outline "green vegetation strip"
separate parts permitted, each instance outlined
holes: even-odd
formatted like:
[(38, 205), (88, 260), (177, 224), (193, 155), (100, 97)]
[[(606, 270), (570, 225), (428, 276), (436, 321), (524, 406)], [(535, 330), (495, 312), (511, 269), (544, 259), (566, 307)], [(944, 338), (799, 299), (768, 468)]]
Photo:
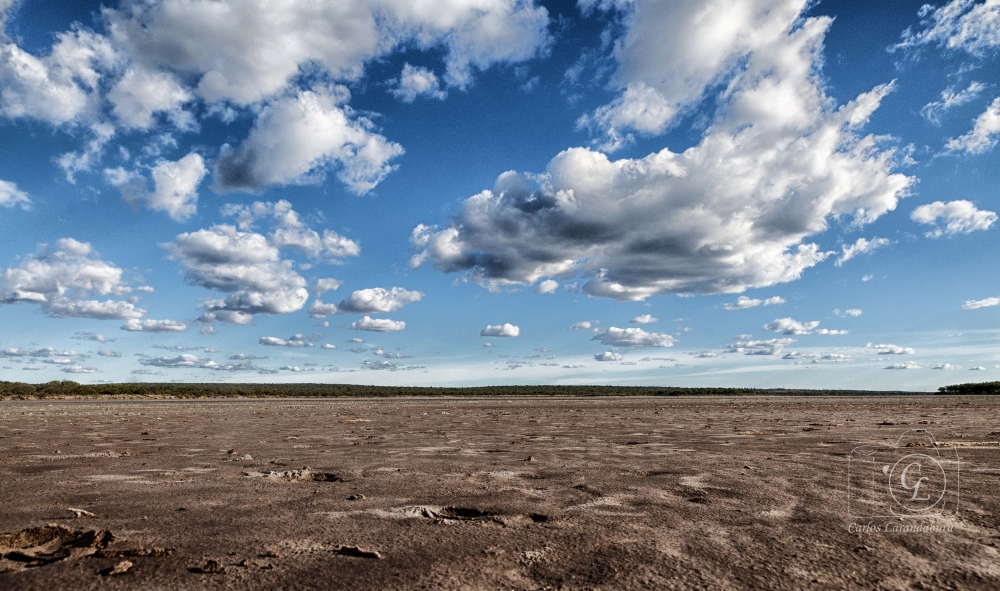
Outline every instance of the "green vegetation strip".
[[(919, 395), (927, 392), (729, 388), (582, 386), (544, 385), (536, 386), (496, 386), (457, 388), (413, 387), (391, 387), (359, 385), (302, 383), (298, 384), (129, 383), (86, 385), (71, 381), (57, 381), (39, 384), (0, 381), (0, 400), (133, 398), (164, 399), (247, 398), (344, 398), (367, 397), (492, 397), (515, 396), (574, 396), (581, 397), (604, 396), (851, 396), (884, 395)], [(990, 391), (953, 391), (949, 389), (976, 385), (949, 386), (940, 389), (943, 394), (1000, 394), (1000, 383), (994, 382)]]

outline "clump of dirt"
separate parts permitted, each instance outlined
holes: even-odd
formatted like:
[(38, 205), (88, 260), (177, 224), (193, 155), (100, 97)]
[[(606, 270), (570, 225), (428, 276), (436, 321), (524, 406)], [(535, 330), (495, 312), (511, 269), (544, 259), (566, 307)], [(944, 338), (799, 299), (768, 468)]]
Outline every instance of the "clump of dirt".
[(151, 548), (117, 549), (115, 550), (105, 549), (96, 551), (94, 556), (100, 558), (148, 557), (159, 557), (171, 555), (176, 551), (176, 548), (167, 548), (153, 547)]
[(108, 530), (73, 530), (57, 525), (49, 525), (30, 528), (9, 534), (0, 534), (0, 573), (17, 572), (66, 560), (90, 556), (107, 547), (116, 537)]
[(189, 571), (196, 573), (209, 574), (224, 574), (226, 571), (225, 567), (221, 565), (218, 561), (209, 559), (202, 565), (189, 568)]
[(338, 482), (343, 480), (338, 474), (328, 472), (314, 471), (306, 467), (298, 470), (259, 472), (253, 471), (244, 472), (244, 476), (248, 478), (266, 478), (272, 480), (299, 481), (332, 482)]
[(379, 559), (384, 558), (380, 552), (373, 550), (367, 550), (357, 546), (339, 546), (334, 551), (336, 554), (353, 557)]
[(102, 570), (99, 574), (106, 576), (114, 576), (126, 573), (133, 565), (133, 563), (129, 561), (121, 561), (113, 566)]

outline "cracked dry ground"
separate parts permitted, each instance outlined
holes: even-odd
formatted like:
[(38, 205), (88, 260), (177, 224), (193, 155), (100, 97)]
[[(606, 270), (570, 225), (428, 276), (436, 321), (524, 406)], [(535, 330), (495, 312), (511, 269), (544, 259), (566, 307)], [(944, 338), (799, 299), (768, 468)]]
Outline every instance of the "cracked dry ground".
[[(997, 480), (1000, 473), (1000, 399), (929, 396), (897, 398), (723, 398), (423, 399), (4, 402), (0, 408), (0, 587), (14, 589), (526, 589), (999, 589)], [(858, 444), (892, 444), (908, 429), (925, 429), (946, 445), (956, 445), (961, 461), (960, 504), (941, 517), (919, 521), (944, 526), (950, 531), (930, 533), (849, 533), (847, 457)]]

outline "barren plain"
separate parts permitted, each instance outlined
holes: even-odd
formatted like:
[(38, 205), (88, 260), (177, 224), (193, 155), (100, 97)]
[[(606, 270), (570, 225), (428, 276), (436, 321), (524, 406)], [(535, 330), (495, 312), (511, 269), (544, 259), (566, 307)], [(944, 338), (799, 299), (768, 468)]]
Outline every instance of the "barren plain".
[[(892, 397), (710, 397), (120, 401), (17, 401), (0, 403), (0, 588), (5, 589), (960, 589), (1000, 589), (1000, 487), (1000, 398), (940, 396)], [(940, 517), (856, 519), (848, 508), (848, 456), (860, 445), (892, 445), (909, 429), (958, 451), (961, 478), (948, 480), (949, 505)], [(895, 526), (916, 524), (925, 530), (895, 532)]]

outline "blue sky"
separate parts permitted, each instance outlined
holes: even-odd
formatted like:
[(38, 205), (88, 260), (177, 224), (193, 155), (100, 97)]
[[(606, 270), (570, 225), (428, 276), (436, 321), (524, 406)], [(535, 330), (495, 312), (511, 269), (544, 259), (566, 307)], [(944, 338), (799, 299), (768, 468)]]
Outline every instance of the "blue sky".
[(897, 389), (931, 389), (950, 383), (1000, 379), (997, 208), (1000, 78), (997, 74), (1000, 2), (883, 2), (581, 0), (575, 3), (508, 0), (290, 2), (181, 0), (101, 3), (0, 1), (0, 379), (14, 381), (313, 381), (393, 385), (600, 384)]

